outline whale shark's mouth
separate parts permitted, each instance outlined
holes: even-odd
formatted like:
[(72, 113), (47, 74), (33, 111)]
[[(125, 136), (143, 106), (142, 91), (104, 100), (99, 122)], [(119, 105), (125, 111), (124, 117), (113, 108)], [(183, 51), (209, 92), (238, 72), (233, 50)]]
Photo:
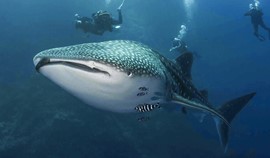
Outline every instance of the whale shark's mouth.
[(35, 68), (38, 73), (40, 69), (40, 68), (44, 66), (53, 65), (62, 65), (85, 71), (93, 73), (99, 73), (108, 74), (106, 75), (110, 76), (110, 73), (108, 72), (95, 67), (91, 67), (84, 64), (78, 63), (80, 62), (76, 62), (65, 60), (52, 60), (48, 58), (44, 58), (40, 59), (40, 60), (36, 62)]

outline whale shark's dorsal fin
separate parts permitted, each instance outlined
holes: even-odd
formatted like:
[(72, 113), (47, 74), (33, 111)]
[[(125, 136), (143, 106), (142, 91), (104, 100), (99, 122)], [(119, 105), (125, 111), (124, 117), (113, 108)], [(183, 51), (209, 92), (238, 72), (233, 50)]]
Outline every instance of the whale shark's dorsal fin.
[(189, 52), (187, 52), (181, 55), (177, 58), (176, 59), (176, 63), (181, 67), (183, 74), (186, 78), (190, 80), (192, 79), (191, 74), (191, 69), (193, 61), (193, 54)]

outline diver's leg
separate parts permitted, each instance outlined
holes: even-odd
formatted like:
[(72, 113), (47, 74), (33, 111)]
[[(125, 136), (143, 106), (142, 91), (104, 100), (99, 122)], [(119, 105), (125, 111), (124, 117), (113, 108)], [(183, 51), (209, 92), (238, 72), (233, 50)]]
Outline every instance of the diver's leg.
[(260, 25), (261, 27), (268, 31), (270, 31), (270, 28), (265, 25), (264, 22), (261, 22)]
[(258, 25), (254, 24), (253, 23), (254, 34), (257, 38), (258, 36)]
[(259, 35), (258, 30), (258, 24), (253, 24), (254, 31), (254, 35), (261, 41), (264, 41), (266, 39), (261, 35)]
[(263, 28), (268, 31), (268, 37), (270, 41), (270, 28), (265, 25), (264, 22), (260, 22), (262, 23), (260, 24), (262, 28)]

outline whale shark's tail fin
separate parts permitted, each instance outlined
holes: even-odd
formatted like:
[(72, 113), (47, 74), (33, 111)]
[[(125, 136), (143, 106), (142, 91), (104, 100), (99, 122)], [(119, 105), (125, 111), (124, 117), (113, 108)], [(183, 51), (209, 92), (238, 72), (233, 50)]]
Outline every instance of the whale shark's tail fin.
[[(221, 106), (218, 110), (221, 115), (230, 123), (236, 115), (237, 113), (241, 111), (249, 101), (256, 93), (251, 93), (249, 94), (248, 94), (232, 100), (228, 102)], [(216, 125), (218, 132), (221, 144), (223, 146), (224, 150), (225, 153), (227, 149), (229, 128), (224, 122), (219, 119), (215, 119)]]

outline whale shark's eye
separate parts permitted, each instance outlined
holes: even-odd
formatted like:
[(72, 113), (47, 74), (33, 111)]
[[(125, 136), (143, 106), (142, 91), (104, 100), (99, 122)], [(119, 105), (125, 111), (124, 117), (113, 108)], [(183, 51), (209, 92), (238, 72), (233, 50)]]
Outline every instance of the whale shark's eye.
[(128, 77), (131, 77), (132, 76), (132, 72), (128, 71), (127, 73)]

